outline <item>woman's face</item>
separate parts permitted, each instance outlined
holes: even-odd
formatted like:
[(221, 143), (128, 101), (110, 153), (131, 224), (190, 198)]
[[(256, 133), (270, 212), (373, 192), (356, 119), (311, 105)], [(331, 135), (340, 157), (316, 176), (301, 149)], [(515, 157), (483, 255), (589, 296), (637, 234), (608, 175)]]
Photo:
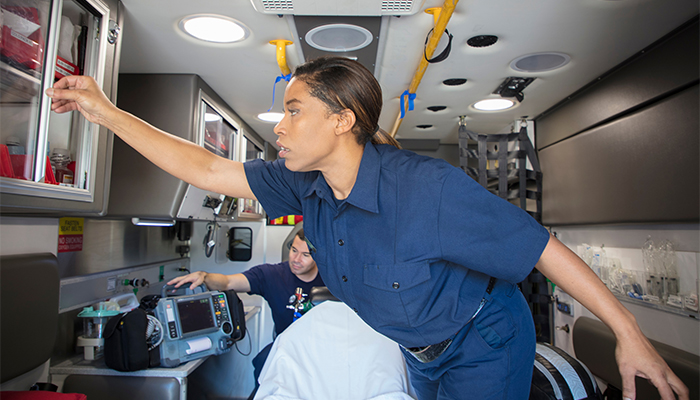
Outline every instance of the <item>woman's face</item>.
[(308, 85), (304, 82), (293, 78), (285, 89), (285, 114), (282, 120), (275, 126), (274, 131), (278, 136), (277, 144), (280, 148), (279, 157), (286, 159), (286, 167), (293, 171), (310, 171), (317, 170), (324, 171), (333, 162), (332, 152), (336, 149), (337, 139), (335, 134), (338, 115), (330, 114), (326, 105), (318, 99), (309, 94)]

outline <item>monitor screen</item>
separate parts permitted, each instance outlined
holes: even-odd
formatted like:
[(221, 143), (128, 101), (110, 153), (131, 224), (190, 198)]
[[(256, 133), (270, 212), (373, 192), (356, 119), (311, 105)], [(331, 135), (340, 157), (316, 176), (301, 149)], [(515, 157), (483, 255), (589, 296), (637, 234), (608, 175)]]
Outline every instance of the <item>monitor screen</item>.
[(177, 303), (183, 335), (211, 328), (216, 326), (213, 317), (210, 304), (210, 297), (196, 299), (179, 302)]

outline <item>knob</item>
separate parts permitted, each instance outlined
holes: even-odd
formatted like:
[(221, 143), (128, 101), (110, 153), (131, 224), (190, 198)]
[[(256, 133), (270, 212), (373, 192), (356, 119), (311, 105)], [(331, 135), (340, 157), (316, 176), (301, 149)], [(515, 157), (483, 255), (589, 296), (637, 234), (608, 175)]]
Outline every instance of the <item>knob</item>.
[(232, 325), (228, 322), (224, 322), (222, 326), (222, 330), (225, 334), (230, 335), (233, 330)]

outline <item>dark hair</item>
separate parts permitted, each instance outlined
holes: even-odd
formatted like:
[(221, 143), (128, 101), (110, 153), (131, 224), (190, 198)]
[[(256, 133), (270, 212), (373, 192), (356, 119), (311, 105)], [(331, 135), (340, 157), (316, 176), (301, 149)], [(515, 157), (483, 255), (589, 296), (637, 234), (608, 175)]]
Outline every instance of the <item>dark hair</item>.
[(295, 236), (300, 238), (300, 239), (305, 241), (306, 239), (304, 233), (304, 229), (302, 228), (297, 232)]
[(383, 101), (381, 87), (370, 71), (365, 68), (361, 63), (344, 57), (320, 57), (298, 66), (294, 72), (293, 77), (306, 83), (310, 89), (310, 94), (323, 102), (328, 108), (330, 113), (337, 114), (348, 108), (355, 114), (356, 122), (352, 129), (358, 143), (363, 145), (370, 141), (376, 144), (390, 144), (400, 148), (399, 143), (385, 131), (379, 128), (378, 123)]

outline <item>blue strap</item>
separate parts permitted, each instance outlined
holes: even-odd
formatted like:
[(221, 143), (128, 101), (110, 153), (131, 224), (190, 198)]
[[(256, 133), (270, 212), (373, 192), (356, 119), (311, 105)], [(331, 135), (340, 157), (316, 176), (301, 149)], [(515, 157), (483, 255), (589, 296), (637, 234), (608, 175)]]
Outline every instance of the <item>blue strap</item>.
[(270, 112), (274, 106), (274, 102), (276, 85), (279, 81), (284, 80), (288, 82), (290, 81), (292, 73), (286, 75), (282, 74), (279, 76), (277, 76), (273, 85), (273, 90), (272, 103), (271, 107), (266, 112)]
[(401, 113), (400, 118), (403, 119), (405, 115), (405, 98), (407, 94), (408, 96), (408, 110), (411, 111), (414, 109), (414, 101), (416, 97), (416, 93), (411, 93), (407, 90), (402, 93), (401, 98)]

